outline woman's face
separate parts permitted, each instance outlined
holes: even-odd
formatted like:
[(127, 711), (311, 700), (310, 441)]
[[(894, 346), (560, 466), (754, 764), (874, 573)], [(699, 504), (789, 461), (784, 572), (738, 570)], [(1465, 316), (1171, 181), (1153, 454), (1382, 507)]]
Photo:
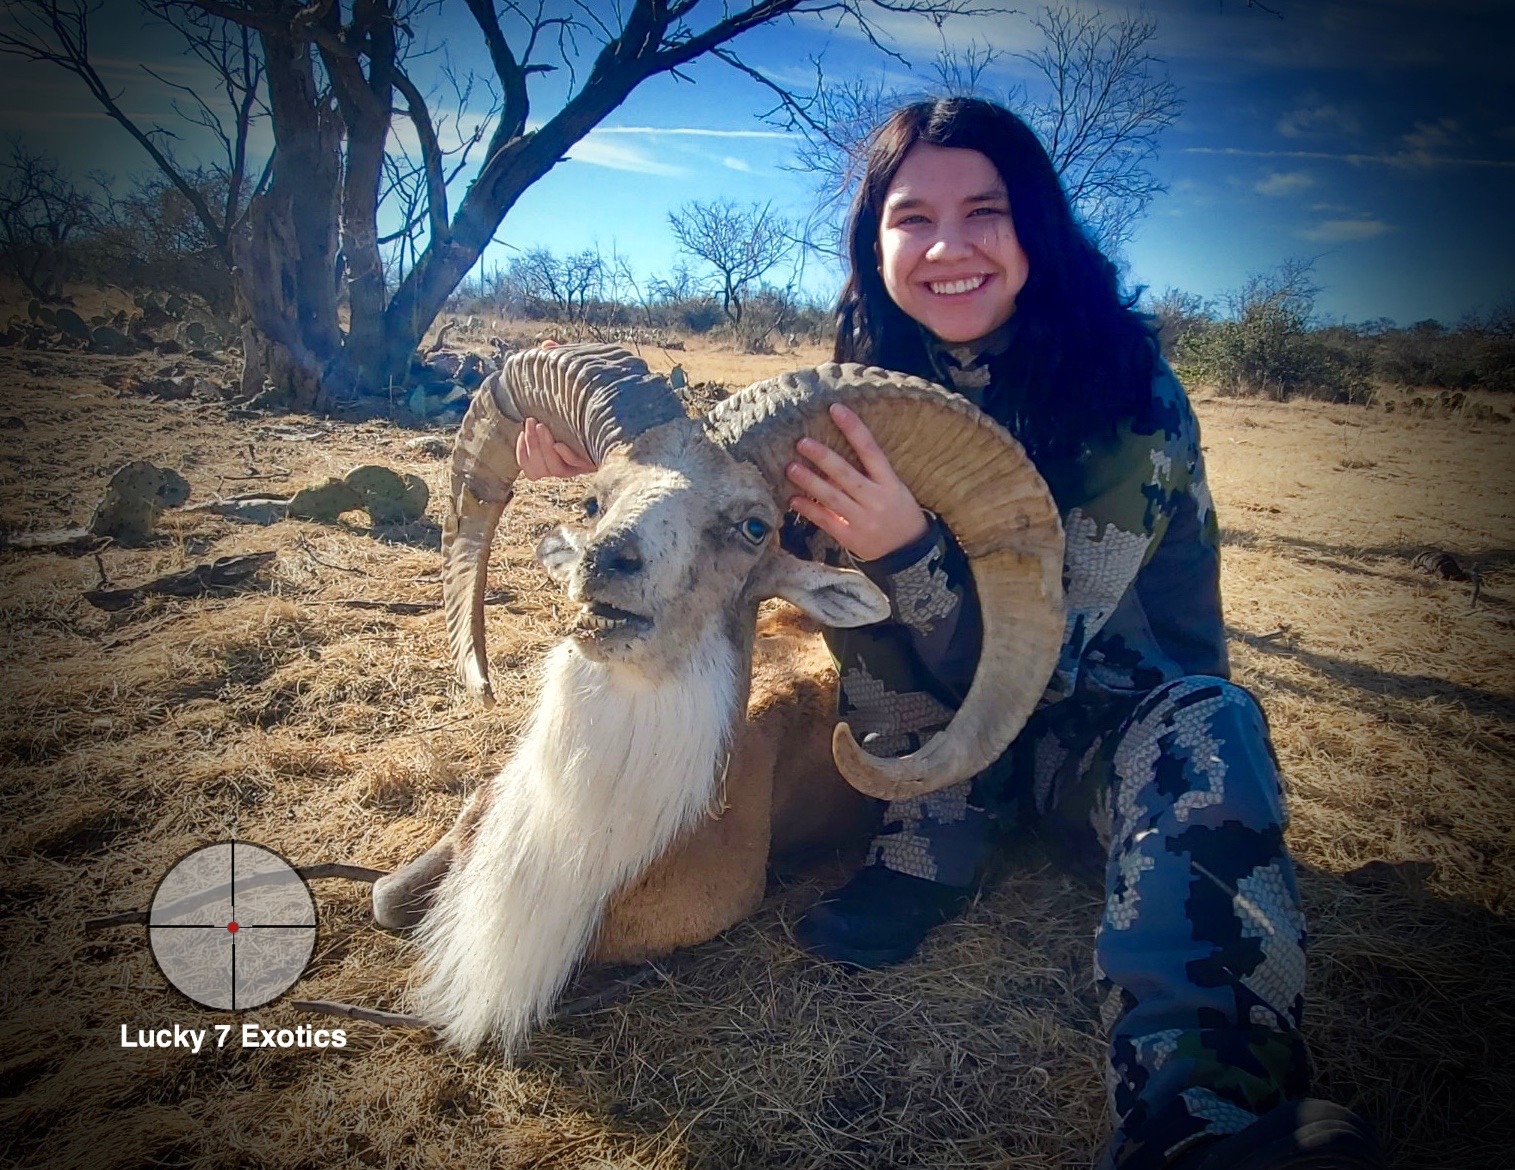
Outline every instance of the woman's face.
[(877, 252), (885, 287), (898, 307), (944, 342), (967, 342), (985, 336), (1008, 320), (1029, 274), (1028, 261), (1016, 235), (1005, 186), (994, 164), (979, 151), (917, 143), (906, 155), (888, 189), (882, 209)]

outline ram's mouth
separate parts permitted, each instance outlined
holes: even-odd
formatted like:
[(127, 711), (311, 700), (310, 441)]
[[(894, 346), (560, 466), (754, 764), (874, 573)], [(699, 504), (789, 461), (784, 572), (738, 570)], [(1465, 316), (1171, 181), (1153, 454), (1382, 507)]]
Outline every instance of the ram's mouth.
[(582, 638), (592, 638), (618, 634), (638, 635), (652, 628), (652, 619), (600, 602), (590, 602), (582, 605), (576, 619), (576, 634)]

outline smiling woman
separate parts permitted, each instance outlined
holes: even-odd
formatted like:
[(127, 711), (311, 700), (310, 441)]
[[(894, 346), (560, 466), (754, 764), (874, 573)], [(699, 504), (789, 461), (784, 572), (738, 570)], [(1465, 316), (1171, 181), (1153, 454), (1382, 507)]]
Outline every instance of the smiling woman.
[[(866, 362), (936, 379), (982, 408), (1022, 441), (1052, 489), (1064, 527), (1067, 618), (1058, 665), (1032, 717), (1000, 759), (969, 780), (889, 800), (864, 870), (800, 918), (795, 939), (819, 957), (864, 968), (906, 961), (937, 925), (964, 913), (991, 864), (1001, 821), (1035, 828), (1072, 864), (1103, 872), (1107, 905), (1095, 946), (1114, 1130), (1100, 1170), (1303, 1170), (1304, 1166), (1364, 1170), (1379, 1165), (1371, 1132), (1350, 1110), (1305, 1098), (1310, 1069), (1299, 1026), (1305, 968), (1303, 915), (1284, 832), (1288, 815), (1264, 716), (1253, 696), (1231, 682), (1219, 590), (1219, 542), (1195, 418), (1183, 389), (1160, 358), (1149, 326), (1120, 292), (1114, 268), (1077, 225), (1046, 152), (1022, 121), (992, 102), (947, 98), (898, 109), (876, 133), (848, 226), (851, 274), (839, 302), (836, 360)], [(789, 472), (806, 495), (790, 503), (804, 520), (786, 534), (790, 548), (838, 564), (851, 558), (891, 599), (891, 621), (824, 632), (840, 671), (840, 712), (878, 755), (910, 754), (942, 733), (960, 707), (980, 656), (980, 606), (954, 533), (909, 501), (874, 502), (892, 474), (864, 428), (842, 427), (864, 470), (834, 454), (798, 450), (817, 464)], [(853, 528), (887, 513), (893, 538), (862, 545)]]

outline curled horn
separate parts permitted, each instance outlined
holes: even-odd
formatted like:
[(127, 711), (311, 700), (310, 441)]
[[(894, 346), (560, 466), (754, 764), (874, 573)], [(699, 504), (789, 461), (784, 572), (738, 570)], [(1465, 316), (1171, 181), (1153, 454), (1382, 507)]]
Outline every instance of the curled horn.
[(1014, 437), (969, 402), (925, 380), (858, 365), (833, 363), (755, 384), (713, 407), (705, 422), (716, 441), (760, 470), (781, 504), (795, 492), (785, 473), (797, 440), (806, 434), (851, 457), (850, 447), (828, 415), (831, 403), (844, 403), (861, 417), (898, 473), (924, 507), (938, 514), (968, 557), (982, 613), (983, 634), (978, 668), (967, 696), (947, 727), (913, 754), (895, 758), (876, 757), (863, 750), (844, 721), (833, 730), (833, 751), (839, 770), (856, 789), (879, 798), (896, 799), (932, 792), (975, 775), (1001, 756), (1037, 704), (1058, 660), (1065, 620), (1061, 581), (1064, 540), (1058, 510), (1044, 481)]
[(448, 513), (443, 526), (443, 592), (450, 650), (458, 675), (471, 695), (487, 705), (493, 703), (484, 640), (484, 603), (489, 549), (500, 518), (511, 497), (518, 472), (516, 441), (528, 416), (546, 423), (555, 438), (599, 465), (610, 448), (656, 426), (687, 414), (665, 379), (649, 373), (645, 363), (615, 346), (576, 345), (518, 352), (507, 358), (501, 370), (487, 378), (474, 397), (454, 441)]

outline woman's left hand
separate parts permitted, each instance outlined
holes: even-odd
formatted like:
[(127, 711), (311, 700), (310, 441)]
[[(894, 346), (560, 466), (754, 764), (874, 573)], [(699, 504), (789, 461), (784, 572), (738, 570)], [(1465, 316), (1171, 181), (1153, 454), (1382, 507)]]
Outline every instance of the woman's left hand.
[(926, 516), (908, 488), (894, 472), (886, 456), (860, 418), (844, 405), (832, 404), (829, 413), (861, 463), (861, 471), (839, 453), (810, 438), (801, 439), (795, 448), (800, 457), (787, 466), (788, 477), (804, 494), (790, 497), (788, 507), (829, 535), (857, 559), (868, 561), (880, 559), (919, 538), (928, 528)]

